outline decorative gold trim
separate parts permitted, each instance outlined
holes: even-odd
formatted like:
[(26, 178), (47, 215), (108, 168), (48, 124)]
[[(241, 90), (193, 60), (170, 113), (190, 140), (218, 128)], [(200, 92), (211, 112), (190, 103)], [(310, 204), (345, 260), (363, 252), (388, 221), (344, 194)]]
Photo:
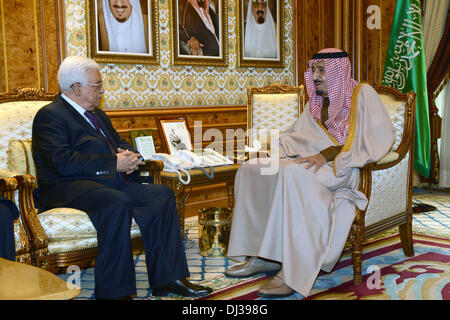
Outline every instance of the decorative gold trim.
[[(340, 154), (344, 152), (348, 152), (353, 144), (356, 130), (357, 122), (358, 106), (358, 102), (359, 94), (361, 87), (364, 83), (359, 83), (355, 88), (352, 94), (351, 108), (350, 111), (349, 118), (348, 131), (346, 139), (344, 144), (340, 152), (335, 158), (336, 159)], [(333, 171), (336, 176), (336, 169), (335, 160), (333, 160)]]
[(351, 108), (350, 114), (349, 117), (349, 121), (347, 137), (344, 144), (341, 152), (345, 152), (349, 151), (354, 141), (356, 131), (357, 121), (358, 104), (359, 98), (359, 94), (361, 87), (364, 83), (359, 83), (355, 88), (352, 95)]
[[(23, 219), (23, 215), (21, 213), (21, 218), (19, 218), (14, 221), (18, 226), (18, 237), (20, 241), (20, 248), (16, 248), (16, 261), (29, 264), (32, 264), (31, 255), (31, 247), (30, 242), (24, 230), (22, 223)], [(15, 192), (18, 188), (18, 182), (16, 178), (12, 177), (0, 177), (0, 195), (10, 200), (15, 203)]]
[(335, 145), (335, 146), (339, 146), (339, 144), (335, 138), (331, 134), (328, 130), (319, 120), (315, 119), (317, 124), (319, 125), (332, 141)]
[(13, 91), (9, 92), (0, 93), (0, 103), (11, 101), (29, 101), (36, 100), (43, 101), (47, 100), (52, 101), (56, 98), (57, 94), (55, 93), (45, 91), (45, 90), (27, 87), (14, 88)]

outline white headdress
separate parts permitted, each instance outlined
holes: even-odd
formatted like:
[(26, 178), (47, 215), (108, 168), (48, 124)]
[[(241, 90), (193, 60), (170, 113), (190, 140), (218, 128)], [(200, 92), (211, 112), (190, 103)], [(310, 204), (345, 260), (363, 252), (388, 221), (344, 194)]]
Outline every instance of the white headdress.
[(110, 10), (109, 0), (103, 0), (103, 5), (104, 17), (109, 39), (109, 50), (113, 52), (144, 53), (148, 53), (146, 46), (143, 19), (139, 0), (129, 0), (132, 7), (132, 11), (130, 16), (126, 22), (118, 22)]

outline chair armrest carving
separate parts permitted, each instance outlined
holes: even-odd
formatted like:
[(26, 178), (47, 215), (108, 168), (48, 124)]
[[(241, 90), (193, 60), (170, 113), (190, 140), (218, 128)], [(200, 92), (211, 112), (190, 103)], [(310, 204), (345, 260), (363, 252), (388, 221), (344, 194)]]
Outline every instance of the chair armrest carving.
[[(14, 222), (18, 224), (18, 231), (18, 236), (20, 243), (19, 247), (16, 246), (16, 260), (19, 262), (31, 264), (31, 258), (30, 254), (31, 250), (31, 246), (27, 236), (24, 231), (23, 223), (19, 218)], [(15, 193), (18, 187), (18, 182), (16, 178), (10, 175), (15, 173), (4, 170), (2, 170), (0, 180), (0, 194), (11, 201), (15, 202)], [(22, 212), (21, 211), (22, 220), (23, 221), (24, 219)], [(6, 172), (10, 176), (4, 176)]]
[(13, 177), (10, 177), (4, 176), (0, 174), (0, 190), (2, 190), (5, 194), (5, 196), (9, 199), (13, 199), (13, 197), (10, 197), (10, 192), (14, 192), (17, 188), (18, 184), (17, 180)]
[(149, 173), (153, 178), (154, 184), (161, 184), (161, 171), (162, 171), (164, 167), (164, 163), (162, 161), (158, 160), (147, 160), (144, 165), (139, 169), (144, 172), (149, 172)]
[(37, 185), (36, 178), (32, 175), (17, 175), (16, 178), (18, 182), (19, 186), (19, 205), (20, 209), (24, 216), (23, 221), (26, 232), (30, 235), (32, 248), (36, 251), (36, 250), (45, 249), (48, 247), (48, 239), (46, 233), (41, 225), (38, 217), (36, 208), (34, 204), (33, 192)]

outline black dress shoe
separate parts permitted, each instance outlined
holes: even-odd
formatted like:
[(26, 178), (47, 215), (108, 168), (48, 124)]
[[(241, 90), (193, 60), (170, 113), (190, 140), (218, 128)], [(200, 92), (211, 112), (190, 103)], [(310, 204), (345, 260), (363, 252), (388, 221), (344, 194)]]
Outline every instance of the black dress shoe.
[(212, 292), (212, 288), (194, 284), (189, 282), (187, 279), (180, 279), (182, 280), (177, 280), (170, 283), (166, 285), (152, 289), (152, 296), (166, 296), (170, 294), (180, 295), (188, 297), (201, 297), (207, 295)]

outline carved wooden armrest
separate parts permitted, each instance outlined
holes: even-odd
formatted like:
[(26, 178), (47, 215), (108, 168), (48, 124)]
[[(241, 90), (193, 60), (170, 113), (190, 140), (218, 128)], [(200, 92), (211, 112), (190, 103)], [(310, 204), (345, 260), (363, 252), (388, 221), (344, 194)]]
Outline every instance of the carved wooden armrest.
[(399, 156), (401, 155), (397, 152), (391, 151), (390, 152), (377, 162), (372, 162), (367, 164), (362, 168), (365, 170), (373, 171), (386, 169), (394, 166), (404, 158)]
[(149, 173), (153, 178), (154, 185), (155, 184), (161, 184), (161, 171), (162, 171), (164, 167), (164, 163), (162, 161), (158, 160), (145, 160), (145, 165), (141, 166), (140, 170), (144, 172), (149, 172)]
[[(0, 175), (0, 191), (6, 194), (7, 193), (12, 192), (16, 190), (18, 185), (17, 180), (13, 177), (7, 177)], [(7, 196), (8, 199), (11, 199), (9, 198), (11, 197)]]
[(38, 218), (37, 214), (37, 210), (34, 204), (33, 192), (36, 188), (37, 184), (36, 179), (33, 175), (26, 174), (28, 175), (19, 175), (15, 177), (17, 179), (19, 187), (19, 205), (20, 209), (23, 214), (23, 223), (27, 233), (30, 235), (31, 244), (34, 250), (44, 249), (48, 247), (48, 239), (42, 226)]

